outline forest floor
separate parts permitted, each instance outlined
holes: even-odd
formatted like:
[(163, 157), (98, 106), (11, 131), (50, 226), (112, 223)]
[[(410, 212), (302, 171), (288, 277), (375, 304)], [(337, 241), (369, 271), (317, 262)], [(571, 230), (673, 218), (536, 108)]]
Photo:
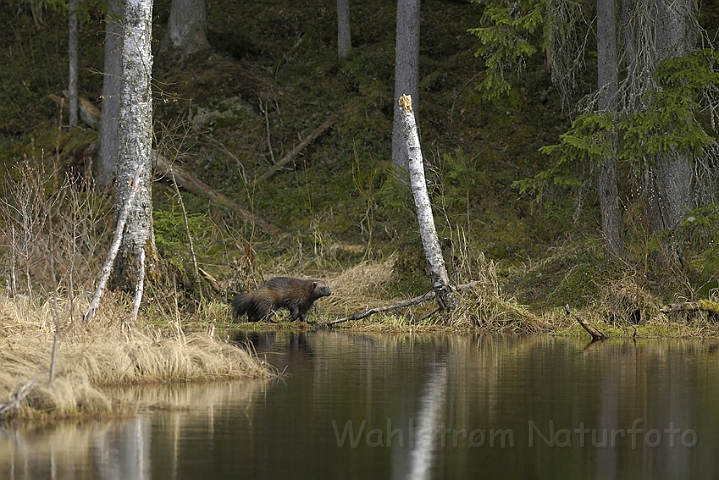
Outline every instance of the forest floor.
[[(391, 163), (395, 21), (394, 2), (352, 1), (353, 54), (345, 62), (337, 59), (334, 9), (322, 0), (207, 2), (210, 50), (179, 62), (156, 52), (154, 74), (156, 150), (231, 202), (219, 204), (198, 192), (177, 189), (159, 175), (154, 188), (154, 228), (161, 266), (150, 278), (138, 325), (126, 325), (131, 300), (117, 292), (106, 294), (94, 325), (82, 325), (80, 307), (92, 291), (113, 230), (112, 193), (94, 191), (91, 179), (97, 152), (97, 132), (88, 125), (58, 128), (59, 108), (48, 96), (61, 95), (67, 84), (66, 17), (50, 9), (32, 11), (30, 2), (13, 0), (0, 4), (2, 68), (0, 74), (0, 173), (3, 177), (0, 240), (7, 294), (0, 298), (0, 397), (18, 419), (77, 415), (79, 404), (91, 415), (119, 414), (125, 409), (99, 390), (100, 385), (274, 376), (275, 371), (244, 350), (210, 334), (236, 329), (309, 329), (371, 308), (395, 304), (431, 290), (410, 194)], [(588, 321), (609, 336), (666, 337), (719, 337), (719, 326), (707, 312), (662, 313), (665, 303), (717, 298), (719, 285), (711, 263), (717, 223), (697, 222), (675, 233), (685, 244), (683, 265), (665, 262), (662, 239), (648, 235), (640, 195), (628, 194), (621, 199), (629, 255), (620, 262), (607, 262), (603, 255), (595, 187), (587, 165), (579, 189), (549, 188), (541, 202), (519, 192), (512, 182), (533, 177), (551, 164), (537, 149), (556, 142), (570, 121), (557, 93), (547, 81), (541, 54), (531, 58), (507, 97), (487, 103), (475, 88), (484, 74), (477, 39), (466, 31), (480, 24), (482, 5), (446, 0), (422, 1), (419, 118), (428, 182), (443, 250), (453, 285), (476, 284), (460, 293), (460, 307), (449, 317), (438, 315), (433, 300), (334, 326), (352, 331), (586, 335), (575, 319)], [(278, 275), (322, 278), (330, 284), (332, 296), (317, 300), (309, 322), (238, 323), (230, 313), (230, 298)], [(104, 26), (101, 11), (90, 11), (81, 21), (79, 93), (100, 108)], [(170, 0), (155, 1), (155, 45), (159, 46), (167, 22)], [(51, 390), (46, 382), (57, 320), (61, 326), (56, 376)], [(271, 176), (266, 173), (328, 120), (332, 123)], [(634, 172), (621, 165), (622, 192), (633, 192)], [(263, 219), (272, 231), (247, 221), (233, 204)], [(594, 77), (589, 67), (581, 82), (589, 89)], [(49, 274), (48, 253), (54, 257), (55, 278)], [(29, 207), (27, 216), (17, 215), (19, 206)], [(77, 305), (65, 297), (74, 291)], [(21, 406), (19, 396), (32, 391)]]
[[(245, 220), (236, 210), (189, 191), (176, 192), (166, 178), (158, 178), (154, 191), (155, 236), (163, 265), (143, 313), (147, 323), (161, 324), (168, 311), (182, 311), (188, 326), (234, 325), (228, 305), (233, 294), (253, 288), (274, 275), (324, 278), (330, 284), (334, 295), (318, 301), (312, 320), (323, 322), (427, 293), (430, 287), (409, 193), (391, 163), (395, 21), (393, 2), (354, 2), (352, 6), (353, 53), (347, 61), (337, 59), (334, 10), (321, 1), (275, 1), (208, 2), (208, 36), (212, 49), (182, 61), (156, 53), (154, 73), (156, 149), (167, 159), (276, 228), (270, 233)], [(705, 224), (689, 225), (676, 235), (685, 242), (684, 264), (666, 263), (661, 239), (648, 234), (640, 195), (623, 195), (622, 207), (629, 254), (622, 262), (607, 262), (603, 255), (595, 187), (591, 181), (591, 166), (579, 167), (580, 188), (551, 187), (541, 202), (519, 192), (512, 182), (533, 177), (552, 162), (537, 149), (556, 142), (571, 119), (545, 75), (543, 55), (534, 55), (514, 82), (517, 87), (501, 100), (485, 101), (475, 87), (484, 75), (476, 38), (466, 31), (480, 24), (482, 5), (444, 0), (422, 2), (419, 116), (429, 187), (445, 257), (453, 284), (479, 283), (461, 294), (462, 307), (448, 320), (433, 313), (432, 302), (341, 326), (357, 329), (444, 329), (511, 333), (584, 334), (563, 305), (611, 335), (676, 336), (719, 336), (719, 328), (705, 312), (661, 313), (664, 304), (716, 297), (719, 286), (708, 261), (716, 232)], [(11, 23), (0, 35), (7, 68), (0, 72), (5, 102), (0, 103), (0, 154), (6, 178), (18, 179), (18, 163), (61, 165), (56, 178), (88, 179), (97, 150), (97, 132), (87, 126), (57, 129), (58, 111), (49, 94), (60, 95), (66, 82), (65, 19), (62, 14), (47, 9), (40, 20), (23, 2), (9, 2), (0, 7)], [(81, 24), (81, 59), (80, 94), (101, 106), (103, 15), (91, 11)], [(261, 177), (328, 119), (332, 124), (271, 177)], [(51, 291), (43, 251), (28, 273), (37, 291)], [(155, 1), (155, 39), (163, 38), (170, 0)], [(111, 198), (98, 193), (99, 221), (111, 224)], [(621, 165), (621, 192), (633, 192), (634, 172)], [(98, 229), (94, 255), (100, 257), (109, 238)], [(75, 287), (93, 290), (91, 268)], [(215, 282), (195, 273), (189, 238), (198, 264)], [(591, 65), (587, 65), (585, 88), (594, 82)], [(200, 320), (196, 312), (213, 312)]]

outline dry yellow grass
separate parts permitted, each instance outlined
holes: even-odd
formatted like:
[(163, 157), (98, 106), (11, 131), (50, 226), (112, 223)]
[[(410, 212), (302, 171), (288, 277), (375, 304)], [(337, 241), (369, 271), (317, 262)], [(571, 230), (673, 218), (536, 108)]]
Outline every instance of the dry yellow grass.
[[(336, 327), (362, 332), (439, 331), (500, 333), (505, 334), (525, 334), (538, 333), (584, 337), (588, 335), (575, 320), (577, 316), (598, 327), (602, 332), (611, 336), (662, 337), (716, 337), (719, 326), (708, 321), (703, 313), (689, 321), (683, 318), (692, 314), (668, 316), (659, 312), (660, 300), (635, 283), (630, 277), (598, 287), (596, 302), (567, 316), (562, 305), (538, 313), (504, 292), (498, 279), (496, 264), (479, 253), (472, 256), (471, 266), (467, 260), (462, 265), (468, 265), (454, 281), (458, 284), (476, 282), (475, 286), (458, 292), (459, 306), (448, 318), (435, 314), (436, 304), (433, 299), (414, 306), (376, 314), (365, 319), (338, 324)], [(334, 294), (319, 305), (322, 320), (329, 321), (371, 308), (396, 304), (408, 298), (393, 298), (387, 294), (395, 280), (393, 257), (383, 262), (366, 262), (343, 271), (327, 279)], [(636, 309), (643, 312), (642, 324), (637, 327), (627, 320)]]
[[(48, 385), (53, 339), (55, 329), (49, 302), (39, 306), (26, 298), (0, 299), (0, 413), (5, 406), (4, 419), (19, 418), (32, 418), (49, 414), (59, 417), (80, 414), (108, 414), (123, 408), (100, 388), (104, 386), (149, 383), (202, 381), (237, 378), (256, 378), (276, 375), (273, 369), (259, 360), (252, 352), (233, 344), (220, 341), (200, 333), (185, 334), (180, 331), (164, 332), (149, 327), (120, 330), (120, 318), (125, 308), (110, 298), (105, 299), (96, 319), (89, 325), (83, 325), (79, 313), (88, 306), (86, 300), (76, 305), (75, 322), (68, 321), (70, 316), (66, 315), (61, 331), (55, 364), (55, 379)], [(16, 401), (24, 386), (30, 393), (21, 401)], [(67, 304), (59, 304), (60, 312), (68, 312)]]
[(332, 296), (322, 300), (324, 304), (329, 304), (328, 310), (337, 314), (343, 314), (345, 310), (356, 310), (393, 304), (393, 299), (385, 299), (384, 294), (393, 281), (394, 263), (394, 257), (382, 262), (372, 262), (366, 261), (345, 270), (327, 280), (332, 290)]
[[(556, 321), (535, 314), (501, 291), (494, 262), (487, 260), (481, 253), (473, 259), (472, 269), (467, 268), (465, 274), (472, 277), (459, 279), (459, 282), (477, 282), (473, 287), (459, 292), (460, 306), (449, 318), (441, 318), (432, 314), (437, 304), (432, 300), (413, 306), (375, 315), (364, 320), (344, 323), (341, 327), (364, 331), (396, 331), (408, 328), (431, 331), (440, 329), (457, 331), (462, 330), (485, 331), (499, 333), (517, 333), (548, 332), (556, 325)], [(394, 256), (382, 262), (364, 262), (341, 272), (327, 280), (334, 292), (321, 306), (325, 316), (334, 315), (343, 316), (368, 309), (396, 304), (408, 298), (388, 298), (386, 294), (395, 280), (394, 267)]]

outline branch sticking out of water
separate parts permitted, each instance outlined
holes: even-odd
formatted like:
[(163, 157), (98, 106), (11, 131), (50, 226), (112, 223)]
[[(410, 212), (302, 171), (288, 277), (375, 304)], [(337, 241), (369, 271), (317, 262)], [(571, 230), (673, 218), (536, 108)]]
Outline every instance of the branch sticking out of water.
[[(592, 341), (603, 341), (608, 337), (591, 325), (580, 318), (579, 316), (575, 315), (576, 320), (592, 337)], [(570, 315), (571, 313), (569, 305), (565, 303), (564, 308), (567, 315)]]

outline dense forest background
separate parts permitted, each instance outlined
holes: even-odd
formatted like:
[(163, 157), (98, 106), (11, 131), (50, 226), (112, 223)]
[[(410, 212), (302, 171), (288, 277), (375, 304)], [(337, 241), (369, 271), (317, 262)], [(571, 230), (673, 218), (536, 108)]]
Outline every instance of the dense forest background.
[[(193, 278), (182, 208), (186, 208), (196, 256), (202, 268), (217, 278), (228, 293), (248, 288), (267, 273), (328, 275), (362, 262), (393, 259), (394, 280), (386, 295), (406, 295), (427, 292), (426, 266), (406, 181), (392, 164), (396, 1), (354, 1), (350, 4), (352, 49), (347, 59), (338, 58), (336, 4), (329, 1), (207, 1), (207, 49), (181, 58), (160, 48), (170, 14), (170, 0), (154, 1), (153, 42), (155, 58), (153, 73), (155, 147), (159, 153), (276, 228), (269, 233), (206, 197), (182, 191), (182, 206), (171, 183), (158, 178), (153, 192), (154, 226), (158, 250), (179, 283), (190, 291), (201, 280)], [(487, 4), (430, 0), (421, 2), (419, 104), (418, 117), (429, 185), (446, 260), (456, 280), (468, 280), (493, 261), (503, 290), (523, 304), (544, 308), (565, 304), (588, 306), (600, 302), (622, 308), (622, 315), (647, 307), (648, 297), (668, 300), (705, 298), (719, 287), (718, 210), (712, 200), (693, 204), (670, 237), (681, 244), (681, 255), (667, 255), (667, 232), (652, 231), (633, 162), (620, 159), (617, 165), (619, 207), (628, 253), (620, 259), (607, 259), (603, 247), (595, 162), (575, 162), (568, 166), (573, 181), (549, 181), (538, 190), (525, 182), (557, 167), (558, 157), (539, 152), (541, 147), (558, 144), (580, 112), (571, 108), (597, 88), (594, 4), (582, 3), (587, 23), (575, 36), (586, 43), (572, 92), (562, 91), (549, 76), (541, 29), (522, 32), (528, 43), (537, 46), (536, 54), (507, 60), (505, 78), (513, 87), (499, 96), (476, 89), (488, 77), (479, 37), (467, 31), (487, 23)], [(97, 152), (97, 132), (87, 125), (58, 129), (59, 108), (49, 95), (61, 96), (68, 84), (67, 17), (63, 3), (11, 0), (0, 4), (2, 67), (0, 71), (0, 167), (5, 178), (18, 178), (18, 163), (43, 164), (89, 181)], [(80, 9), (78, 93), (97, 107), (101, 106), (105, 9), (99, 2), (85, 2)], [(328, 119), (332, 125), (271, 177), (258, 179)], [(710, 40), (716, 40), (719, 8), (714, 1), (702, 4), (698, 17)], [(710, 114), (698, 113), (697, 119), (713, 137)]]

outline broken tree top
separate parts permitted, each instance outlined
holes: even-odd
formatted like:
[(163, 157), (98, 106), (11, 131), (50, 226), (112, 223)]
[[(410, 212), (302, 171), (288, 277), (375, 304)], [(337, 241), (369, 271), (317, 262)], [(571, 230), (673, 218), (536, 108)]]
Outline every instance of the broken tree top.
[(403, 95), (399, 98), (398, 102), (401, 108), (402, 108), (407, 112), (412, 112), (412, 101), (411, 96), (407, 95)]

